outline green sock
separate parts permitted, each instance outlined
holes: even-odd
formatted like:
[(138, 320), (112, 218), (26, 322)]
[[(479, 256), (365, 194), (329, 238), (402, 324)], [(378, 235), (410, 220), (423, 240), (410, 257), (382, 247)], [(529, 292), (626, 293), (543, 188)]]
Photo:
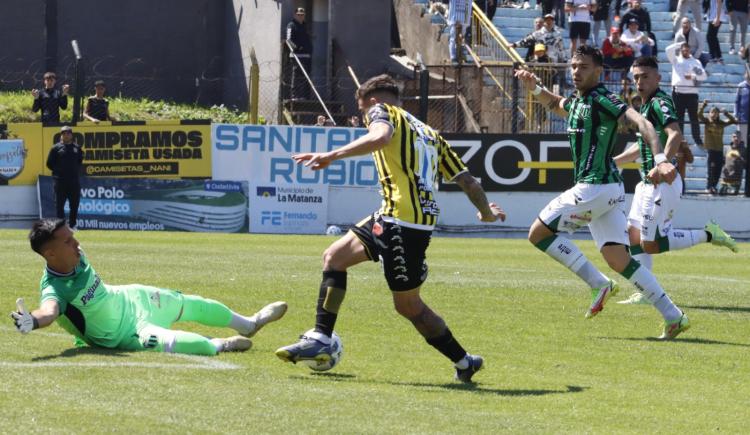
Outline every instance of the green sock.
[(184, 302), (182, 314), (179, 319), (181, 321), (194, 321), (209, 326), (225, 327), (229, 326), (232, 319), (232, 311), (222, 303), (211, 299), (206, 299), (199, 296), (191, 295), (183, 295)]
[(198, 334), (182, 331), (174, 331), (175, 335), (175, 340), (170, 353), (175, 353), (197, 355), (213, 356), (218, 353), (216, 347), (209, 339)]

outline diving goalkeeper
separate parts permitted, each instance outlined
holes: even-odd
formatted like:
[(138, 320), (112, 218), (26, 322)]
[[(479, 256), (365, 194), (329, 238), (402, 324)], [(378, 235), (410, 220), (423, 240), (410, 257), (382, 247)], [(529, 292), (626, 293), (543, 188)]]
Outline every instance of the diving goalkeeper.
[[(40, 308), (28, 313), (21, 298), (17, 302), (17, 311), (10, 313), (18, 331), (24, 334), (48, 326), (56, 320), (67, 331), (90, 346), (136, 351), (141, 350), (201, 355), (215, 355), (220, 352), (248, 350), (252, 344), (250, 338), (268, 323), (279, 319), (286, 313), (286, 302), (276, 302), (268, 305), (252, 316), (246, 317), (232, 311), (220, 302), (192, 295), (185, 295), (176, 291), (134, 284), (117, 286), (104, 284), (82, 251), (72, 231), (62, 219), (44, 219), (34, 223), (29, 234), (31, 248), (45, 259), (47, 264), (40, 284), (41, 294)], [(240, 334), (229, 338), (209, 338), (193, 333), (170, 329), (177, 321), (192, 321), (211, 326), (232, 328)]]

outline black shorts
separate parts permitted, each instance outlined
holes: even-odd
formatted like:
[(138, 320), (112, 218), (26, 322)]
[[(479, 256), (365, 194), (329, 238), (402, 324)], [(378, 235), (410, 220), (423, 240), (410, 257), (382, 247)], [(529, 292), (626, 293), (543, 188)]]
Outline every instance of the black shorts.
[(590, 34), (591, 24), (586, 22), (571, 22), (570, 25), (570, 30), (569, 35), (571, 40), (573, 39), (588, 40)]
[(364, 246), (368, 256), (374, 262), (382, 261), (383, 271), (390, 290), (395, 291), (405, 291), (419, 287), (426, 280), (428, 273), (428, 268), (425, 258), (426, 250), (430, 242), (432, 232), (405, 227), (396, 223), (384, 222), (381, 216), (372, 215), (358, 223), (351, 230)]

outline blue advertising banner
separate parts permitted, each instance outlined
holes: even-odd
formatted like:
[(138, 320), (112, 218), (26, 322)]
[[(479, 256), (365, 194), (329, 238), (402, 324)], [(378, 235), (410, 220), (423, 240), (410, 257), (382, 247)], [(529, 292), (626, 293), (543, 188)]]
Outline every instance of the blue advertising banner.
[[(162, 231), (228, 232), (248, 232), (248, 186), (247, 182), (206, 180), (131, 179), (117, 178), (82, 178), (81, 183), (81, 198), (78, 217), (78, 229), (96, 229)], [(52, 177), (40, 176), (37, 186), (40, 203), (40, 217), (55, 217), (55, 200)], [(66, 215), (69, 211), (67, 202), (65, 207)]]

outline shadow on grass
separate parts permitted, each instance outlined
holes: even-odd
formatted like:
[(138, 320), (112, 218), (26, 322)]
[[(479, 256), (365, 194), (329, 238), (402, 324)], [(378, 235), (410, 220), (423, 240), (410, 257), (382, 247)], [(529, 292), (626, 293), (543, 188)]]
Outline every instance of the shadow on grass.
[(311, 376), (294, 375), (289, 378), (306, 381), (332, 381), (349, 382), (371, 384), (380, 384), (431, 389), (439, 388), (456, 391), (466, 391), (479, 394), (489, 394), (503, 396), (517, 397), (530, 396), (540, 396), (554, 394), (580, 393), (589, 388), (588, 387), (574, 386), (566, 386), (566, 388), (561, 390), (539, 389), (502, 389), (486, 388), (478, 384), (450, 383), (431, 383), (409, 382), (396, 382), (358, 379), (356, 375), (341, 373), (311, 373)]
[(705, 310), (735, 313), (750, 313), (750, 307), (725, 306), (702, 306), (698, 305), (694, 306), (686, 305), (681, 305), (682, 308), (691, 309), (701, 310)]
[(31, 361), (35, 362), (52, 360), (59, 358), (71, 358), (90, 355), (114, 357), (126, 357), (133, 353), (120, 350), (103, 348), (89, 347), (81, 347), (79, 348), (72, 348), (64, 350), (58, 354), (41, 356), (32, 358)]
[(645, 337), (641, 338), (633, 337), (600, 337), (600, 339), (609, 340), (636, 341), (642, 341), (655, 342), (669, 344), (695, 344), (718, 345), (724, 345), (746, 347), (750, 347), (750, 344), (727, 342), (707, 339), (683, 337), (671, 340), (663, 340), (653, 337)]

